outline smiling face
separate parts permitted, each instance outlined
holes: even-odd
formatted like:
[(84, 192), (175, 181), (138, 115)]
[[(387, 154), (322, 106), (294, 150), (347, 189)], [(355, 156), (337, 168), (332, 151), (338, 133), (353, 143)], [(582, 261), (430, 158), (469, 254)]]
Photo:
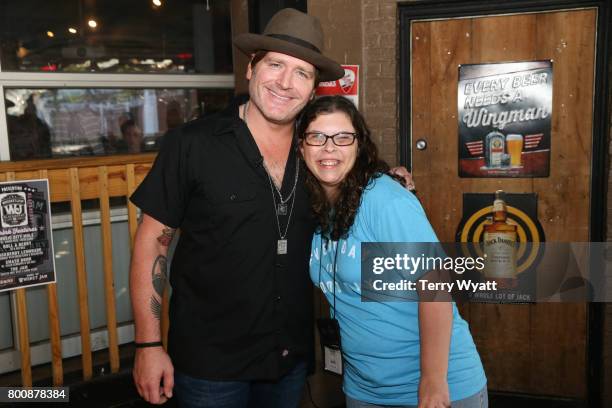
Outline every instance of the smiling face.
[(251, 103), (262, 116), (270, 122), (278, 124), (287, 124), (292, 122), (307, 103), (313, 97), (315, 82), (315, 67), (309, 63), (285, 54), (269, 52), (253, 67), (249, 64), (246, 77), (249, 81), (249, 91)]
[[(333, 200), (337, 194), (339, 186), (346, 177), (355, 164), (358, 152), (358, 138), (353, 144), (346, 146), (336, 146), (331, 139), (327, 139), (325, 145), (321, 146), (312, 146), (308, 145), (302, 141), (300, 148), (306, 164), (308, 168), (320, 183), (329, 200)], [(342, 111), (336, 111), (331, 113), (320, 113), (308, 126), (305, 133), (314, 132), (318, 132), (333, 135), (342, 132), (355, 133), (355, 129), (352, 124), (350, 117)]]

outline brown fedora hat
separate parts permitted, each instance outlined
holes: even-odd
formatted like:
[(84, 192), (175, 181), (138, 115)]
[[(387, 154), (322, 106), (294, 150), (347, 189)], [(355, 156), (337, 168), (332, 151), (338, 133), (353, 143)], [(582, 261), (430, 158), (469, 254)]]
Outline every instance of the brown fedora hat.
[(320, 70), (320, 81), (329, 81), (338, 79), (344, 76), (344, 70), (339, 64), (323, 55), (321, 51), (323, 47), (323, 33), (320, 22), (317, 18), (291, 8), (287, 8), (279, 11), (272, 17), (262, 35), (249, 33), (239, 34), (234, 39), (235, 46), (249, 56), (259, 50), (267, 50), (286, 54), (308, 62)]

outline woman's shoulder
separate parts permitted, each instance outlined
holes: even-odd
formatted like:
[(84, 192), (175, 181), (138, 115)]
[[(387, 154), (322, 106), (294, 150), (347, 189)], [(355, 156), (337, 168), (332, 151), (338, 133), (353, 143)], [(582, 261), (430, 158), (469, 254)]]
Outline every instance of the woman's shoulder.
[(372, 178), (369, 183), (364, 192), (364, 200), (366, 199), (374, 201), (391, 202), (389, 201), (399, 200), (404, 201), (418, 205), (420, 208), (420, 203), (414, 194), (408, 190), (397, 181), (388, 175), (384, 174)]
[(388, 175), (383, 175), (372, 180), (369, 186), (370, 190), (365, 193), (360, 210), (365, 224), (369, 226), (373, 236), (372, 240), (383, 242), (436, 242), (437, 238), (417, 197)]

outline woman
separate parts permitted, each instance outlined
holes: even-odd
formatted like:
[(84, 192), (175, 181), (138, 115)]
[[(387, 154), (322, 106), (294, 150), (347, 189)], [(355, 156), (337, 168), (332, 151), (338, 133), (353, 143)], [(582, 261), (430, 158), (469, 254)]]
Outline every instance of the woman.
[(298, 128), (301, 152), (308, 169), (307, 184), (311, 194), (313, 210), (318, 222), (318, 229), (312, 241), (311, 278), (324, 292), (332, 307), (332, 315), (339, 322), (344, 374), (344, 389), (348, 408), (385, 406), (418, 407), (448, 407), (479, 407), (487, 407), (486, 380), (481, 362), (465, 321), (461, 318), (453, 302), (361, 302), (361, 269), (360, 242), (438, 242), (437, 238), (415, 196), (385, 174), (389, 168), (377, 155), (377, 151), (364, 120), (352, 103), (343, 97), (323, 97), (315, 101), (304, 110)]

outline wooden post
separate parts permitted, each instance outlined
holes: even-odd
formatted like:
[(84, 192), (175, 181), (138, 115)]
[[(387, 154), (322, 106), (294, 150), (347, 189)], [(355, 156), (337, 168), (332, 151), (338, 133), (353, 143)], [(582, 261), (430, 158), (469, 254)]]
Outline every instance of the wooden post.
[(73, 230), (74, 248), (77, 278), (79, 305), (83, 372), (83, 379), (87, 380), (91, 379), (93, 370), (92, 361), (88, 298), (87, 278), (84, 254), (84, 244), (81, 206), (79, 173), (77, 167), (69, 168), (71, 195), (71, 206)]
[(134, 240), (138, 224), (136, 206), (130, 202), (129, 198), (136, 188), (135, 168), (134, 164), (127, 164), (126, 167), (127, 195), (128, 221), (128, 225), (130, 237), (131, 250), (133, 250)]
[(108, 178), (108, 169), (106, 165), (98, 167), (99, 174), (100, 208), (103, 260), (104, 282), (106, 305), (107, 328), (108, 332), (110, 362), (111, 372), (116, 373), (119, 369), (119, 355), (116, 312), (112, 256), (112, 242)]
[[(27, 387), (32, 387), (31, 360), (29, 338), (26, 292), (25, 288), (20, 288), (15, 290), (17, 309), (17, 323), (19, 342), (19, 346), (21, 358), (21, 368), (22, 386)], [(6, 181), (15, 181), (15, 172), (6, 172)]]
[[(63, 369), (62, 360), (61, 337), (58, 308), (57, 291), (56, 283), (53, 283), (46, 285), (48, 305), (49, 332), (52, 360), (52, 368), (53, 386), (61, 386), (63, 383)], [(48, 171), (45, 169), (40, 169), (39, 173), (40, 179), (48, 179)], [(49, 239), (52, 239), (52, 226), (50, 226)], [(57, 275), (58, 271), (54, 271), (56, 280), (57, 281), (58, 277)], [(56, 254), (48, 254), (53, 257)], [(51, 185), (49, 182), (49, 189), (51, 189)]]
[[(21, 368), (22, 386), (27, 387), (31, 387), (32, 385), (31, 362), (28, 321), (26, 291), (23, 287), (15, 290), (17, 310), (19, 345), (21, 358)], [(6, 172), (6, 181), (15, 181), (15, 172)]]

